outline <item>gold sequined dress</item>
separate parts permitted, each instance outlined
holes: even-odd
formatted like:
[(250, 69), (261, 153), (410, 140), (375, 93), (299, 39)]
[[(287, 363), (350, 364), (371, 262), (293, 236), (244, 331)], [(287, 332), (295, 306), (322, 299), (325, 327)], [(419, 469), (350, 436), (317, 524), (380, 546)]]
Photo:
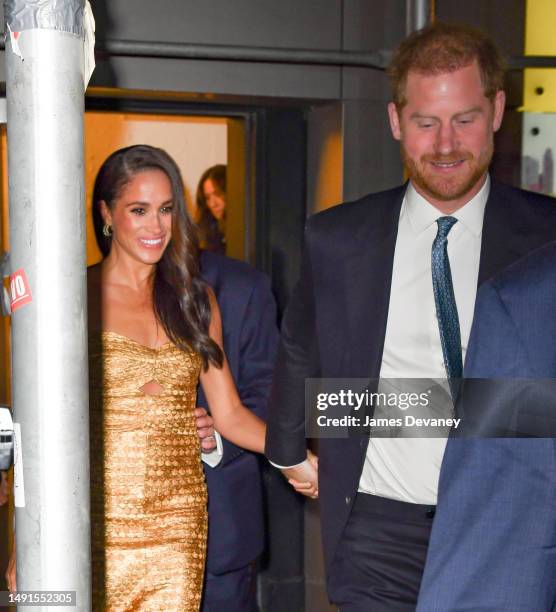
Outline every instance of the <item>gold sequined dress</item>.
[[(200, 447), (194, 415), (196, 391), (201, 365), (199, 354), (182, 351), (170, 343), (153, 350), (117, 333), (105, 331), (89, 338), (91, 430), (91, 498), (93, 577), (93, 609), (102, 611), (157, 610), (195, 611), (199, 608), (203, 578), (207, 530), (206, 489), (200, 458)], [(152, 381), (158, 383), (155, 394), (145, 394), (141, 387)]]

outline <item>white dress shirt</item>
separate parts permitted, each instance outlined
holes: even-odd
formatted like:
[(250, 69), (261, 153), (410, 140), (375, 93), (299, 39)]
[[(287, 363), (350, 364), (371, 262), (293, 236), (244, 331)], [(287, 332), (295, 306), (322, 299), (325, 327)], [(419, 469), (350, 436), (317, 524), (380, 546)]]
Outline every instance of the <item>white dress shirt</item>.
[[(431, 256), (432, 245), (437, 233), (436, 219), (444, 215), (420, 195), (410, 182), (401, 207), (394, 257), (392, 281), (384, 349), (380, 373), (381, 379), (412, 378), (446, 379), (446, 375), (432, 285)], [(370, 438), (358, 491), (407, 502), (432, 505), (436, 504), (440, 468), (446, 444), (446, 438)], [(459, 220), (448, 233), (448, 253), (460, 326), (463, 360), (466, 353), (473, 315), (477, 287), (484, 211), (490, 187), (489, 177), (476, 196), (452, 215)]]

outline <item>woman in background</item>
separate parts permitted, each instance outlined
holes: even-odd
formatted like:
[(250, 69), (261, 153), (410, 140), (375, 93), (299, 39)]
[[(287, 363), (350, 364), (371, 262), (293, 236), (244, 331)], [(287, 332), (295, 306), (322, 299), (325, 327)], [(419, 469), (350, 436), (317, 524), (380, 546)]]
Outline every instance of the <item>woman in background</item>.
[(118, 150), (103, 163), (96, 180), (93, 197), (97, 223), (101, 218), (103, 240), (110, 243), (107, 257), (88, 271), (91, 438), (91, 505), (93, 564), (93, 608), (101, 610), (198, 610), (201, 595), (207, 530), (206, 491), (194, 414), (197, 382), (201, 380), (217, 430), (237, 445), (262, 453), (264, 442), (264, 424), (240, 403), (222, 348), (221, 316), (213, 293), (199, 276), (196, 228), (184, 208), (182, 179), (174, 161), (163, 150), (144, 145)]
[(225, 237), (226, 203), (226, 165), (216, 165), (209, 168), (204, 172), (199, 181), (196, 198), (198, 215), (198, 223), (201, 239), (201, 248), (224, 255), (226, 250)]

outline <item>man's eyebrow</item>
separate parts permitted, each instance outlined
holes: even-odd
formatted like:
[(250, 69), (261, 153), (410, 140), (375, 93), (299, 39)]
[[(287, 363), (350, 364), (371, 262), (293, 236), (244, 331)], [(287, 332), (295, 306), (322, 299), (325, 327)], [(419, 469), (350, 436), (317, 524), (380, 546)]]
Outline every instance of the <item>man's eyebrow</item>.
[[(453, 117), (459, 117), (465, 115), (476, 113), (482, 113), (483, 109), (479, 106), (476, 106), (457, 113)], [(424, 114), (417, 112), (415, 112), (410, 115), (410, 119), (425, 119), (438, 120), (439, 118), (434, 115)]]
[(477, 113), (483, 113), (483, 109), (479, 106), (477, 106), (470, 109), (457, 113), (454, 117), (460, 117), (460, 116), (472, 114)]
[(410, 119), (437, 119), (439, 118), (433, 115), (422, 114), (418, 112), (415, 112), (410, 115)]

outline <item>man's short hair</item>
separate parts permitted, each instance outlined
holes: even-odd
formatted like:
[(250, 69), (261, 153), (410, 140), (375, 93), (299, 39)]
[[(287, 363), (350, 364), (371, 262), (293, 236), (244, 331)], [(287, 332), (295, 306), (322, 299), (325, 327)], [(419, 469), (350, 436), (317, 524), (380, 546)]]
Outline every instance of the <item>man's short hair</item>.
[(423, 75), (436, 75), (455, 71), (477, 61), (484, 90), (485, 96), (492, 100), (497, 92), (503, 88), (505, 65), (500, 53), (495, 45), (483, 32), (464, 24), (437, 22), (413, 33), (404, 40), (395, 51), (388, 70), (393, 92), (393, 100), (400, 111), (406, 103), (405, 90), (408, 72), (416, 72)]

